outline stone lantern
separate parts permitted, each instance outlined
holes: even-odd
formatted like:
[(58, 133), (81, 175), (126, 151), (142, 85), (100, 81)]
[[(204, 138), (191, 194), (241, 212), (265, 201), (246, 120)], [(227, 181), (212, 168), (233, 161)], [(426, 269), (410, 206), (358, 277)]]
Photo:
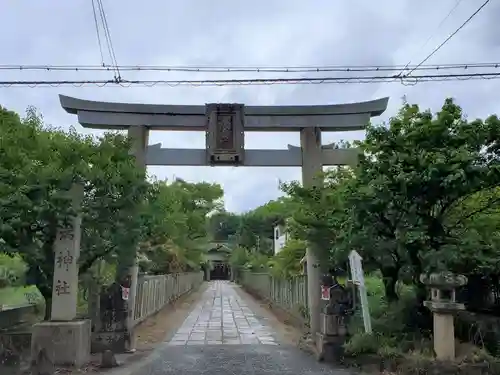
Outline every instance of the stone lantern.
[(433, 314), (433, 324), (434, 350), (438, 359), (443, 360), (454, 360), (455, 354), (454, 315), (458, 312), (465, 309), (464, 304), (456, 302), (456, 288), (467, 284), (467, 278), (462, 275), (455, 275), (446, 271), (441, 273), (433, 273), (429, 275), (421, 275), (420, 281), (430, 288), (431, 299), (424, 302), (424, 306), (428, 308)]

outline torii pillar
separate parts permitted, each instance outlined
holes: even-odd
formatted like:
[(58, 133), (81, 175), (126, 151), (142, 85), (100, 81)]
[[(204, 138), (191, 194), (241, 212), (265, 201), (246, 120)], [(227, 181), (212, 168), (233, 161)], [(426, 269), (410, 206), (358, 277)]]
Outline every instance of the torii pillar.
[[(321, 182), (318, 178), (323, 166), (356, 164), (359, 152), (355, 149), (337, 149), (331, 145), (321, 145), (321, 131), (348, 131), (363, 130), (369, 122), (371, 117), (380, 115), (386, 110), (388, 98), (356, 103), (329, 105), (299, 106), (245, 106), (241, 104), (215, 103), (203, 105), (150, 105), (146, 104), (101, 102), (78, 99), (60, 95), (61, 106), (69, 113), (77, 115), (79, 123), (84, 127), (98, 129), (128, 129), (135, 145), (133, 149), (138, 164), (141, 168), (147, 165), (192, 166), (202, 166), (301, 167), (304, 186), (309, 187)], [(206, 149), (173, 149), (162, 148), (160, 144), (147, 146), (147, 129), (154, 130), (202, 131), (206, 133)], [(244, 134), (248, 131), (285, 132), (301, 132), (301, 147), (291, 146), (280, 150), (244, 149)], [(320, 270), (314, 249), (307, 248), (308, 302), (311, 332), (314, 338), (319, 330), (320, 306)], [(131, 290), (131, 301), (136, 290)], [(131, 312), (133, 316), (133, 302)]]
[[(321, 175), (323, 164), (322, 155), (321, 132), (320, 128), (303, 128), (300, 134), (300, 142), (302, 150), (302, 183), (305, 188), (321, 185), (323, 181)], [(310, 317), (310, 329), (314, 339), (315, 332), (319, 332), (320, 324), (319, 320), (321, 308), (320, 287), (321, 268), (316, 253), (316, 249), (312, 248), (312, 244), (308, 244), (306, 251), (306, 260), (308, 287), (308, 301)]]
[[(130, 290), (127, 302), (127, 318), (126, 327), (127, 335), (126, 348), (127, 352), (135, 352), (136, 339), (134, 330), (135, 314), (135, 301), (137, 292), (138, 276), (139, 269), (137, 261), (137, 255), (135, 250), (132, 256), (134, 257), (132, 266), (129, 268), (128, 277)], [(149, 131), (146, 126), (130, 126), (128, 129), (128, 134), (131, 144), (131, 148), (130, 153), (134, 156), (136, 165), (140, 170), (146, 170), (146, 154), (149, 136)]]

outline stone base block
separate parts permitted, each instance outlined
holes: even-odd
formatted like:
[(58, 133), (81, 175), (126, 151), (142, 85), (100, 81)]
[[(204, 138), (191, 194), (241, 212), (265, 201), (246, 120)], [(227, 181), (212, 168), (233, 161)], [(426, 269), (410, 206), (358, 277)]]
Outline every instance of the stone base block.
[(33, 359), (37, 358), (40, 351), (44, 348), (50, 360), (54, 365), (69, 366), (80, 368), (90, 361), (91, 325), (90, 320), (77, 320), (79, 321), (58, 322), (52, 321), (39, 323), (34, 325), (32, 334), (31, 351)]
[(321, 333), (317, 333), (316, 338), (316, 359), (319, 361), (324, 361), (328, 363), (338, 363), (342, 360), (344, 353), (343, 346), (346, 340), (346, 336), (342, 335), (332, 336)]
[(131, 345), (129, 340), (130, 336), (127, 331), (121, 330), (123, 331), (102, 332), (93, 332), (91, 339), (91, 353), (100, 353), (106, 350), (110, 350), (114, 353), (126, 353)]

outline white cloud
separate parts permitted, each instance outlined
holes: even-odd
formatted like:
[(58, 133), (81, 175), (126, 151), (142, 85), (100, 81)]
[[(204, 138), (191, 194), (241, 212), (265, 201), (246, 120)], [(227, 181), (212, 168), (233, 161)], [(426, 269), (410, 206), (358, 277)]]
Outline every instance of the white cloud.
[[(436, 33), (436, 27), (454, 5), (455, 0), (390, 1), (386, 0), (374, 2), (355, 0), (344, 2), (327, 0), (303, 1), (256, 0), (251, 2), (237, 2), (226, 0), (211, 2), (188, 0), (175, 2), (122, 0), (104, 2), (118, 62), (123, 65), (269, 65), (280, 66), (303, 65), (386, 65), (418, 63), (478, 7), (482, 1), (464, 1)], [(418, 84), (410, 87), (397, 84), (230, 87), (163, 87), (101, 88), (93, 87), (27, 88), (0, 88), (0, 104), (22, 113), (28, 105), (35, 105), (44, 115), (47, 122), (64, 127), (75, 125), (76, 117), (66, 114), (59, 106), (58, 93), (95, 100), (174, 104), (203, 104), (209, 102), (241, 102), (247, 104), (328, 104), (369, 100), (384, 96), (391, 96), (389, 107), (382, 120), (395, 113), (403, 95), (422, 106), (437, 109), (447, 95), (455, 97), (470, 117), (483, 117), (498, 111), (495, 94), (500, 89), (500, 81), (470, 81), (460, 82)], [(20, 0), (3, 3), (0, 41), (3, 46), (0, 64), (54, 64), (92, 65), (101, 63), (90, 1), (78, 0), (48, 3)], [(206, 180), (222, 183), (226, 193), (226, 204), (229, 210), (247, 210), (279, 195), (278, 180), (300, 179), (299, 169), (193, 168), (153, 167), (148, 170), (159, 178), (177, 176), (192, 181)], [(500, 55), (500, 40), (496, 18), (500, 11), (500, 6), (493, 2), (427, 63), (494, 62)], [(2, 79), (111, 79), (113, 74), (98, 72), (1, 72)], [(150, 143), (162, 142), (165, 147), (204, 147), (203, 134), (154, 132), (150, 137)], [(298, 134), (251, 134), (246, 137), (247, 147), (284, 148), (289, 143), (298, 144)], [(198, 78), (201, 74), (123, 72), (123, 78), (166, 79)], [(362, 138), (363, 132), (342, 134), (325, 134), (324, 143), (340, 139)], [(430, 35), (434, 36), (422, 50), (421, 45)], [(207, 78), (221, 77), (213, 74)]]

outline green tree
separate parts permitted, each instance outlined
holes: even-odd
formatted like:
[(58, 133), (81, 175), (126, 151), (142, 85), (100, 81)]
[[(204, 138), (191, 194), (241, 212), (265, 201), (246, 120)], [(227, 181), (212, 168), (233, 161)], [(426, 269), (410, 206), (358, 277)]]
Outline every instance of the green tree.
[(140, 236), (139, 219), (137, 215), (141, 206), (141, 196), (145, 193), (144, 173), (136, 169), (134, 162), (129, 155), (128, 141), (123, 136), (110, 134), (98, 140), (88, 136), (81, 136), (73, 130), (65, 132), (47, 127), (34, 109), (29, 109), (26, 117), (22, 119), (15, 113), (2, 109), (0, 113), (0, 176), (0, 250), (7, 254), (21, 256), (27, 267), (27, 282), (36, 285), (46, 300), (46, 319), (50, 316), (54, 259), (53, 247), (58, 227), (64, 226), (70, 217), (76, 214), (71, 206), (67, 192), (74, 182), (84, 185), (85, 194), (80, 211), (83, 223), (80, 271), (85, 272), (95, 260), (115, 252), (119, 256), (134, 251)]
[(236, 214), (222, 210), (214, 213), (209, 217), (208, 222), (208, 230), (211, 235), (213, 241), (219, 242), (220, 241), (227, 241), (232, 238), (233, 238), (239, 234), (241, 225), (241, 217)]
[[(381, 238), (396, 242), (397, 255), (408, 261), (411, 268), (414, 283), (418, 286), (420, 298), (426, 298), (425, 288), (419, 282), (419, 274), (430, 270), (448, 268), (447, 261), (450, 255), (447, 251), (448, 245), (460, 242), (461, 238), (454, 236), (454, 230), (465, 220), (486, 209), (497, 206), (499, 201), (496, 195), (484, 200), (476, 210), (458, 214), (455, 208), (466, 199), (479, 192), (485, 192), (499, 185), (500, 179), (498, 159), (485, 149), (496, 142), (490, 134), (500, 126), (499, 118), (492, 116), (485, 120), (467, 121), (464, 117), (461, 108), (448, 98), (439, 112), (434, 115), (429, 111), (420, 111), (418, 106), (405, 104), (397, 116), (391, 119), (388, 126), (376, 126), (368, 128), (366, 140), (359, 145), (363, 151), (356, 173), (357, 194), (352, 196), (357, 220), (365, 226), (370, 225)], [(453, 211), (455, 220), (450, 220)]]
[(270, 270), (270, 272), (273, 276), (281, 278), (288, 278), (302, 274), (302, 268), (301, 261), (305, 255), (306, 249), (306, 245), (303, 241), (297, 240), (290, 240), (285, 245), (275, 256), (271, 257), (268, 263)]
[[(463, 115), (462, 109), (448, 98), (439, 112), (422, 111), (415, 105), (404, 104), (401, 111), (386, 124), (368, 127), (365, 141), (357, 143), (361, 151), (359, 164), (353, 169), (338, 168), (326, 173), (325, 186), (306, 190), (297, 183), (286, 184), (282, 187), (298, 205), (294, 214), (295, 236), (315, 244), (322, 259), (328, 259), (332, 267), (345, 262), (349, 251), (354, 248), (360, 252), (368, 269), (373, 266), (380, 270), (384, 278), (386, 297), (390, 300), (397, 300), (396, 283), (408, 271), (412, 282), (416, 286), (420, 300), (426, 297), (425, 287), (418, 282), (421, 273), (442, 269), (461, 272), (484, 272), (487, 268), (492, 275), (497, 271), (494, 265), (498, 252), (496, 236), (492, 236), (485, 242), (488, 233), (496, 233), (492, 225), (481, 225), (497, 213), (499, 200), (498, 188), (500, 181), (498, 150), (498, 138), (500, 123), (495, 115), (483, 120), (468, 121)], [(473, 246), (479, 247), (482, 251), (474, 251)]]
[(145, 231), (144, 240), (141, 244), (141, 251), (153, 264), (151, 271), (156, 273), (175, 272), (198, 268), (203, 261), (203, 255), (208, 245), (208, 236), (206, 222), (208, 214), (218, 208), (223, 192), (220, 186), (216, 184), (200, 183), (191, 184), (181, 180), (177, 180), (171, 183), (164, 181), (158, 181), (151, 184), (148, 197), (146, 201), (145, 221), (144, 225)]

